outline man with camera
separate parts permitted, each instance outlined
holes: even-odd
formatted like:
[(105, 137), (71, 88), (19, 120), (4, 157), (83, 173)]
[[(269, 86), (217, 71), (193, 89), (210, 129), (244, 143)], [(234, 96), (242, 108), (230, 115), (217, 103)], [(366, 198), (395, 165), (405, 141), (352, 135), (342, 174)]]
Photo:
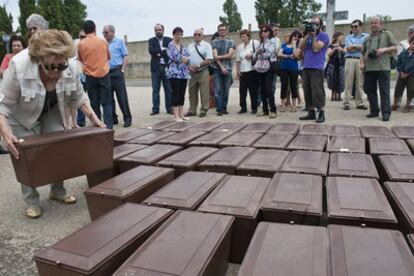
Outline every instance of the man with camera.
[(364, 40), (360, 60), (360, 68), (364, 73), (364, 90), (368, 97), (370, 105), (370, 111), (367, 117), (370, 118), (378, 117), (380, 110), (378, 104), (377, 86), (379, 86), (380, 93), (382, 120), (385, 121), (389, 121), (391, 113), (390, 94), (390, 58), (398, 49), (398, 43), (391, 32), (383, 30), (383, 23), (380, 17), (374, 16), (371, 20), (371, 35)]
[[(317, 123), (323, 123), (325, 119), (324, 109), (325, 105), (324, 73), (325, 58), (329, 43), (329, 38), (328, 34), (322, 31), (323, 22), (320, 17), (316, 16), (311, 21), (304, 22), (305, 34), (306, 34), (300, 44), (300, 48), (303, 53), (303, 62), (304, 66), (303, 75), (303, 88), (306, 105), (309, 109), (308, 114), (299, 118), (301, 120), (312, 120), (316, 119)], [(315, 109), (319, 110), (319, 114), (317, 120), (316, 118)]]

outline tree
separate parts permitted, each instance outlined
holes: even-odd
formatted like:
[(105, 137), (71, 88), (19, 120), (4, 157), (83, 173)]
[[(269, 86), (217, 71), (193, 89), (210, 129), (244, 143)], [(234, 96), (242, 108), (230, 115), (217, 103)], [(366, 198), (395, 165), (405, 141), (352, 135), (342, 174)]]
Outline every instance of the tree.
[[(49, 23), (49, 28), (54, 29), (63, 30), (64, 28), (64, 20), (63, 5), (62, 0), (38, 0), (36, 9)], [(67, 17), (72, 16), (72, 14), (67, 14), (66, 13)]]
[(83, 23), (85, 20), (87, 15), (86, 10), (86, 5), (85, 5), (79, 0), (64, 0), (63, 5), (64, 14), (69, 14), (72, 16), (66, 16), (64, 19), (64, 29), (70, 33), (74, 38), (78, 36), (78, 34), (82, 28)]
[(321, 4), (313, 0), (291, 0), (287, 1), (275, 0), (256, 0), (255, 4), (256, 12), (256, 19), (259, 25), (266, 23), (278, 23), (282, 27), (295, 27), (299, 26), (304, 19), (311, 17), (314, 13), (318, 12), (321, 8)]
[[(7, 14), (6, 6), (4, 5), (2, 6), (0, 6), (0, 37), (4, 34), (8, 34), (10, 35), (13, 31), (12, 22), (13, 24), (13, 18), (11, 14)], [(6, 49), (4, 44), (2, 43), (0, 43), (0, 57), (2, 61), (3, 57), (6, 53)]]
[(35, 13), (36, 9), (36, 0), (20, 0), (19, 3), (20, 15), (18, 21), (19, 19), (19, 30), (21, 34), (25, 37), (26, 37), (27, 32), (26, 19), (33, 13)]
[(220, 22), (227, 25), (228, 27), (230, 32), (235, 32), (240, 31), (243, 25), (240, 13), (239, 14), (237, 5), (234, 0), (226, 0), (223, 5), (223, 10), (226, 15), (227, 16), (220, 16), (219, 18)]

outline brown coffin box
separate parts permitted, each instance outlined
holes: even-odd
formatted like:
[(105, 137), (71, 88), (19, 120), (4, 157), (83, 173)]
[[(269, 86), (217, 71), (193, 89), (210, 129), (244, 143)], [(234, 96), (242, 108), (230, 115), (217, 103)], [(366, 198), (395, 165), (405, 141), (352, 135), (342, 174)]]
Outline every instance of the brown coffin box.
[(410, 234), (408, 235), (407, 236), (408, 243), (414, 255), (414, 234)]
[(191, 128), (197, 124), (193, 122), (177, 122), (176, 124), (163, 128), (163, 130), (167, 131), (171, 131), (178, 132), (185, 131)]
[(376, 179), (360, 178), (328, 177), (326, 185), (327, 193), (327, 211), (329, 224), (341, 224), (365, 226), (379, 228), (386, 228), (397, 229), (397, 220), (387, 199), (379, 183)]
[(400, 138), (384, 137), (380, 137), (378, 138), (369, 138), (369, 144), (370, 154), (373, 155), (412, 155), (410, 150), (404, 140), (398, 139)]
[(379, 179), (379, 175), (374, 162), (371, 156), (367, 154), (351, 153), (332, 153), (330, 157), (329, 172), (329, 176), (338, 176), (353, 177), (372, 178)]
[(379, 156), (379, 170), (381, 173), (381, 181), (391, 181), (410, 182), (414, 182), (414, 156), (405, 156), (387, 155)]
[(262, 133), (254, 132), (246, 132), (242, 131), (244, 132), (238, 132), (220, 142), (219, 145), (220, 147), (235, 146), (244, 147), (248, 147), (255, 143), (259, 138), (263, 136), (263, 134)]
[(195, 139), (205, 134), (205, 132), (199, 131), (194, 131), (190, 129), (191, 130), (188, 130), (176, 133), (163, 139), (158, 141), (157, 143), (162, 144), (168, 144), (181, 146), (185, 146), (190, 142)]
[(214, 130), (220, 126), (222, 125), (222, 123), (216, 122), (202, 122), (192, 127), (191, 130), (195, 130), (207, 132), (210, 132)]
[(244, 132), (249, 132), (266, 133), (273, 125), (270, 123), (261, 123), (258, 122), (254, 123), (250, 123), (245, 127), (241, 130)]
[(300, 125), (295, 123), (277, 123), (277, 124), (270, 129), (269, 129), (267, 133), (269, 134), (272, 133), (287, 134), (295, 136), (298, 133)]
[(272, 179), (261, 204), (261, 209), (264, 221), (300, 224), (320, 225), (322, 215), (323, 187), (323, 181), (322, 176), (299, 174), (276, 173)]
[(182, 149), (180, 146), (156, 144), (131, 154), (123, 157), (118, 160), (118, 163), (120, 168), (120, 172), (124, 172), (140, 165), (153, 165), (159, 161), (171, 155), (176, 153)]
[(96, 185), (117, 175), (121, 172), (120, 171), (118, 163), (118, 159), (122, 157), (142, 149), (147, 147), (146, 145), (130, 144), (122, 144), (113, 148), (113, 166), (112, 168), (88, 174), (87, 175), (87, 179), (89, 188), (90, 188)]
[(175, 169), (175, 178), (182, 174), (188, 171), (197, 171), (197, 165), (204, 160), (219, 150), (217, 148), (201, 147), (190, 147), (166, 158), (158, 162), (157, 166), (170, 167)]
[(330, 225), (328, 228), (330, 243), (330, 254), (332, 271), (332, 275), (368, 275), (383, 276), (412, 275), (414, 270), (414, 258), (403, 236), (399, 231), (386, 229), (365, 228), (353, 226)]
[(250, 276), (254, 275), (267, 276), (308, 275), (306, 276), (330, 276), (330, 269), (328, 248), (328, 237), (326, 228), (311, 226), (282, 224), (276, 223), (260, 222), (256, 230), (240, 269), (237, 276)]
[(252, 147), (258, 148), (271, 149), (286, 149), (286, 148), (293, 139), (293, 135), (289, 134), (277, 133), (267, 133), (252, 145)]
[(390, 202), (392, 205), (398, 218), (401, 228), (405, 233), (414, 233), (414, 186), (412, 183), (402, 182), (385, 182), (384, 184), (385, 190), (389, 196)]
[(399, 138), (404, 139), (414, 139), (414, 127), (412, 126), (393, 126), (395, 127), (391, 127), (392, 132)]
[(206, 134), (194, 140), (189, 143), (189, 146), (205, 146), (218, 147), (220, 142), (234, 134), (234, 132), (226, 131), (213, 131), (211, 132)]
[(236, 122), (232, 122), (234, 123), (228, 122), (230, 123), (223, 123), (222, 125), (215, 129), (215, 131), (222, 131), (237, 132), (241, 130), (248, 125), (246, 123)]
[(352, 137), (340, 136), (333, 136), (328, 142), (326, 151), (330, 153), (338, 152), (351, 153), (361, 153), (365, 154), (366, 153), (366, 149), (365, 142), (364, 138), (351, 136)]
[(355, 126), (349, 125), (332, 125), (330, 131), (330, 136), (335, 136), (348, 137), (361, 137), (361, 134), (359, 128)]
[(379, 126), (361, 126), (360, 129), (362, 136), (362, 137), (366, 138), (383, 137), (395, 137), (395, 136), (387, 127)]
[(316, 135), (304, 135), (298, 134), (289, 145), (286, 149), (293, 150), (300, 150), (319, 151), (324, 151), (326, 145), (328, 140), (328, 136)]
[(150, 133), (150, 130), (144, 129), (137, 129), (135, 130), (129, 131), (122, 133), (118, 135), (114, 138), (114, 146), (118, 146), (123, 144), (129, 141), (144, 135)]
[(163, 129), (174, 125), (178, 123), (177, 121), (160, 121), (162, 122), (158, 122), (150, 126), (146, 127), (146, 129), (151, 130), (163, 130)]
[(320, 135), (329, 136), (331, 132), (331, 127), (330, 125), (320, 124), (305, 124), (300, 127), (299, 134), (312, 135)]
[(200, 171), (220, 172), (230, 174), (235, 174), (236, 169), (239, 164), (248, 156), (254, 151), (254, 148), (244, 147), (227, 147), (220, 150), (199, 164), (198, 167)]
[(149, 196), (163, 187), (174, 179), (174, 171), (173, 169), (148, 166), (139, 166), (104, 182), (84, 192), (92, 221), (93, 220), (126, 202), (140, 203)]
[(30, 136), (25, 137), (21, 143), (16, 145), (21, 157), (17, 160), (11, 154), (11, 157), (17, 180), (22, 183), (28, 186), (35, 187), (67, 179), (110, 168), (113, 166), (113, 143), (114, 131), (112, 130), (94, 127), (88, 127)]
[(318, 175), (322, 176), (326, 176), (327, 174), (329, 159), (329, 155), (328, 153), (313, 151), (294, 151), (290, 152), (279, 172), (294, 173), (301, 173)]
[(51, 275), (63, 275), (67, 276), (72, 275), (90, 275), (99, 276), (112, 274), (173, 212), (167, 209), (143, 206), (131, 203), (127, 203), (109, 213), (97, 220), (87, 225), (60, 241), (36, 253), (34, 257), (38, 270), (40, 276)]
[(191, 210), (196, 210), (201, 203), (215, 187), (225, 179), (226, 175), (221, 173), (198, 172), (194, 172), (187, 172), (164, 187), (152, 195), (143, 202), (143, 204), (152, 205), (174, 209)]
[(234, 220), (234, 217), (212, 214), (204, 214), (196, 212), (184, 211), (178, 211), (166, 222), (137, 250), (133, 254), (113, 275), (155, 275), (209, 275), (224, 276), (226, 272), (227, 266), (232, 225)]
[(230, 262), (241, 263), (257, 225), (259, 218), (258, 218), (260, 203), (264, 195), (270, 179), (266, 178), (238, 176), (228, 176), (207, 198), (197, 210), (204, 212), (224, 214), (235, 216), (235, 221), (232, 236)]
[(155, 144), (159, 141), (165, 138), (174, 134), (176, 133), (171, 131), (158, 130), (154, 130), (152, 131), (151, 131), (147, 134), (141, 136), (128, 141), (128, 143), (143, 144), (147, 145), (151, 145)]
[(278, 171), (286, 158), (290, 152), (278, 150), (262, 149), (256, 149), (253, 153), (246, 158), (241, 164), (237, 166), (236, 170), (236, 174), (239, 175), (255, 176), (272, 178), (274, 174)]

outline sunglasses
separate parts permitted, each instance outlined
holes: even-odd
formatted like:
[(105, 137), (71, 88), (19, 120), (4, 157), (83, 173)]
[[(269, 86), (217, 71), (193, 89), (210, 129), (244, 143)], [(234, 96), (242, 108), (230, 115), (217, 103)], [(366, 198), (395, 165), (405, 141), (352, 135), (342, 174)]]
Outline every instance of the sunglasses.
[(351, 25), (352, 30), (353, 29), (358, 28), (358, 25)]
[(269, 32), (269, 30), (261, 30), (261, 33), (265, 32)]
[(81, 35), (83, 36), (79, 36), (79, 37), (81, 40), (86, 38), (88, 36), (84, 35)]
[(43, 66), (45, 70), (50, 71), (58, 70), (59, 71), (63, 71), (68, 68), (68, 62), (66, 61), (65, 63), (55, 64), (50, 64), (44, 63)]

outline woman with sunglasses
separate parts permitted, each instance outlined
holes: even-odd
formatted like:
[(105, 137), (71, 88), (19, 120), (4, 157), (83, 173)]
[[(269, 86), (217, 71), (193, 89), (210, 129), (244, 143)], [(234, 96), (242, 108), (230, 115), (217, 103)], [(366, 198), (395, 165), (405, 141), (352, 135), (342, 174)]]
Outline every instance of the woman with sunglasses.
[[(275, 74), (271, 68), (265, 72), (257, 72), (260, 89), (262, 104), (262, 112), (257, 114), (257, 116), (268, 116), (272, 119), (276, 118), (276, 109), (275, 100), (274, 96), (272, 92), (272, 86)], [(271, 26), (268, 24), (264, 24), (260, 29), (261, 42), (255, 53), (255, 57), (259, 61), (269, 61), (269, 63), (276, 62), (276, 45), (271, 39), (273, 36), (273, 32)], [(269, 106), (270, 108), (270, 115), (269, 112)]]
[[(78, 66), (74, 60), (69, 58), (73, 56), (74, 46), (71, 36), (66, 31), (50, 30), (46, 31), (40, 30), (32, 35), (28, 50), (28, 55), (22, 54), (17, 55), (10, 61), (9, 68), (5, 73), (0, 92), (0, 133), (7, 148), (14, 158), (19, 158), (19, 153), (15, 145), (19, 143), (19, 139), (26, 136), (63, 130), (69, 127), (65, 114), (70, 106), (81, 109), (95, 126), (106, 127), (97, 117), (90, 106), (89, 102), (80, 82)], [(26, 215), (31, 218), (38, 218), (42, 213), (39, 203), (39, 194), (35, 188), (21, 184), (22, 193), (26, 204)], [(59, 201), (68, 204), (76, 202), (76, 198), (67, 194), (62, 182), (56, 182), (51, 185), (50, 199)]]
[(279, 49), (278, 57), (281, 58), (280, 68), (281, 88), (281, 107), (280, 111), (284, 112), (287, 105), (287, 100), (288, 90), (290, 86), (292, 100), (291, 109), (292, 113), (297, 111), (298, 87), (299, 65), (298, 60), (300, 57), (299, 41), (302, 36), (299, 31), (293, 31), (289, 36), (287, 42), (282, 44), (280, 51)]

